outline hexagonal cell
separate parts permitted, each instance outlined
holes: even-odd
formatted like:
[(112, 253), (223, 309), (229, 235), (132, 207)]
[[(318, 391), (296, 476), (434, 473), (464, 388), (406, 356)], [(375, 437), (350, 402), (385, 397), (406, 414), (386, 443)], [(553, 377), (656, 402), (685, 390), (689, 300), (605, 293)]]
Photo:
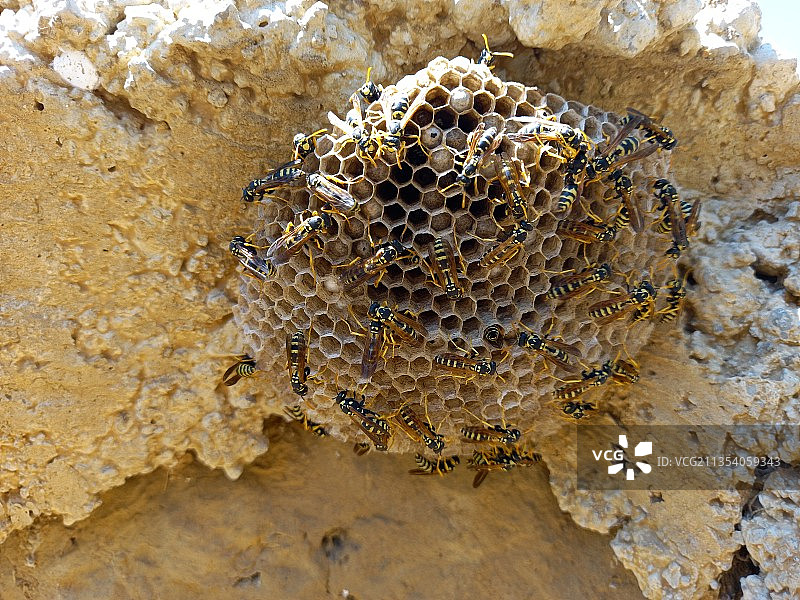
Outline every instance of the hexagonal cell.
[(390, 180), (399, 186), (409, 182), (413, 175), (414, 169), (408, 164), (402, 164), (401, 168), (396, 165), (392, 167), (390, 173)]
[(537, 116), (538, 112), (536, 108), (527, 102), (523, 102), (518, 104), (515, 111), (515, 116)]
[(456, 112), (461, 113), (467, 111), (472, 107), (473, 99), (473, 95), (471, 91), (464, 87), (460, 86), (453, 89), (451, 92), (449, 100), (449, 104)]
[(506, 93), (509, 97), (513, 99), (515, 103), (520, 102), (525, 96), (526, 92), (526, 88), (521, 84), (514, 82), (508, 82), (506, 88)]
[(430, 216), (428, 212), (424, 210), (420, 209), (416, 209), (409, 213), (408, 219), (408, 223), (416, 229), (424, 228), (429, 226), (429, 222)]
[(461, 79), (460, 75), (457, 71), (453, 70), (452, 71), (448, 71), (442, 74), (439, 80), (439, 82), (443, 87), (448, 89), (452, 89), (459, 85), (460, 79)]
[(465, 132), (470, 132), (476, 129), (477, 125), (481, 120), (480, 116), (475, 110), (471, 110), (459, 116), (458, 121), (458, 128)]
[(407, 185), (399, 189), (399, 197), (401, 201), (405, 204), (409, 206), (413, 206), (418, 205), (421, 197), (421, 192), (415, 186), (411, 185)]
[(430, 226), (432, 230), (439, 232), (450, 230), (453, 222), (452, 214), (445, 212), (442, 212), (432, 215)]
[(508, 96), (502, 96), (504, 97), (497, 98), (495, 102), (494, 111), (495, 112), (505, 118), (510, 117), (516, 107), (516, 103), (513, 99)]
[(364, 165), (362, 161), (355, 156), (351, 156), (343, 162), (341, 173), (352, 179), (360, 177), (364, 171)]
[(409, 164), (415, 166), (419, 166), (428, 162), (430, 155), (426, 148), (417, 143), (415, 143), (406, 150), (405, 161)]
[(384, 217), (390, 224), (405, 223), (407, 216), (407, 211), (400, 203), (393, 203), (384, 206), (383, 213)]
[(491, 127), (495, 127), (498, 131), (498, 132), (503, 131), (504, 127), (505, 120), (502, 116), (495, 112), (493, 112), (488, 114), (483, 117), (482, 121), (487, 129)]
[(453, 332), (461, 330), (462, 320), (458, 315), (452, 314), (442, 320), (442, 329), (451, 331)]
[(461, 85), (471, 91), (474, 92), (481, 90), (483, 87), (483, 83), (481, 78), (475, 74), (470, 73), (470, 74), (463, 76), (461, 80)]
[(449, 107), (444, 107), (437, 109), (434, 118), (434, 123), (443, 130), (447, 130), (453, 127), (457, 120), (457, 113)]
[(587, 136), (593, 139), (597, 139), (602, 138), (601, 126), (597, 119), (593, 117), (587, 117), (583, 123), (583, 129)]
[(579, 102), (573, 101), (572, 100), (567, 102), (569, 109), (582, 116), (588, 115), (587, 106)]
[(413, 182), (418, 185), (419, 188), (424, 189), (436, 182), (437, 178), (436, 172), (426, 166), (416, 170), (413, 175)]
[[(461, 317), (466, 319), (475, 314), (476, 305), (476, 301), (469, 297), (465, 297), (455, 302), (455, 310)], [(467, 327), (468, 323), (465, 322), (465, 329), (472, 331), (478, 329), (478, 325), (474, 323), (471, 327)], [(474, 318), (470, 320), (477, 322), (478, 320)]]
[[(462, 214), (456, 218), (455, 225), (455, 230), (458, 235), (464, 235), (472, 231), (475, 225), (475, 220), (471, 215), (467, 214)], [(460, 209), (460, 203), (459, 206)]]
[(449, 91), (441, 86), (435, 86), (426, 93), (426, 101), (433, 109), (443, 106), (448, 103), (449, 95)]
[(438, 147), (442, 143), (443, 137), (443, 131), (438, 127), (432, 124), (431, 126), (424, 128), (421, 133), (421, 139), (423, 144), (426, 148), (431, 149)]
[(425, 127), (431, 123), (433, 119), (433, 110), (430, 106), (426, 105), (421, 105), (415, 112), (411, 118), (411, 120), (421, 128)]
[(468, 208), (469, 213), (474, 216), (476, 220), (480, 220), (485, 216), (489, 215), (490, 211), (490, 201), (486, 198), (482, 198), (480, 199), (476, 199), (469, 203)]
[(558, 114), (568, 110), (568, 106), (566, 101), (560, 96), (552, 93), (545, 94), (544, 100), (550, 112), (554, 114)]
[(396, 199), (398, 195), (398, 188), (389, 180), (378, 185), (375, 190), (375, 196), (385, 203), (391, 202), (391, 201)]
[(449, 147), (458, 151), (465, 149), (466, 145), (467, 135), (459, 129), (450, 129), (445, 134), (445, 144)]
[(486, 114), (492, 112), (494, 108), (494, 99), (491, 94), (484, 92), (480, 92), (475, 94), (472, 100), (472, 104), (475, 110), (476, 111), (481, 114)]
[(325, 156), (321, 158), (320, 163), (320, 171), (327, 173), (339, 173), (341, 166), (341, 162), (336, 155), (331, 154)]
[(580, 128), (583, 119), (581, 115), (572, 110), (562, 113), (559, 117), (559, 121), (564, 124), (568, 125), (574, 128)]

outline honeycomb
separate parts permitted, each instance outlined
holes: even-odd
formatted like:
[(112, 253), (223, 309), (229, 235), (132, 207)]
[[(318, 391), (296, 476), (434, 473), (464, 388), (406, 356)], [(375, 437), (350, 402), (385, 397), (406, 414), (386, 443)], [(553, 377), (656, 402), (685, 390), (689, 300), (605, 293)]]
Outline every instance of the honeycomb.
[[(556, 234), (559, 216), (552, 214), (564, 183), (563, 163), (535, 144), (516, 144), (504, 138), (498, 150), (525, 164), (529, 173), (529, 220), (534, 226), (522, 251), (504, 265), (488, 269), (479, 265), (481, 256), (513, 227), (513, 217), (504, 205), (491, 201), (502, 193), (491, 159), (484, 162), (474, 185), (467, 186), (467, 207), (462, 207), (462, 186), (451, 186), (459, 172), (469, 134), (481, 123), (507, 134), (524, 126), (510, 117), (541, 115), (543, 106), (562, 123), (581, 129), (599, 147), (618, 132), (619, 116), (520, 83), (500, 81), (486, 66), (461, 57), (450, 60), (439, 57), (416, 74), (404, 77), (367, 108), (367, 114), (381, 113), (399, 90), (413, 102), (422, 93), (425, 98), (405, 128), (405, 136), (419, 136), (419, 145), (412, 140), (398, 165), (394, 154), (385, 154), (372, 163), (356, 155), (356, 147), (339, 128), (317, 139), (316, 152), (305, 159), (303, 171), (318, 172), (351, 182), (345, 187), (362, 204), (358, 213), (345, 219), (336, 214), (333, 227), (322, 237), (322, 251), (310, 244), (279, 267), (276, 277), (264, 282), (244, 277), (235, 318), (245, 337), (248, 354), (256, 358), (259, 369), (285, 377), (286, 404), (297, 404), (286, 373), (285, 336), (311, 328), (308, 364), (325, 382), (311, 385), (303, 408), (334, 437), (357, 442), (369, 441), (334, 401), (339, 390), (362, 389), (361, 366), (368, 306), (375, 300), (415, 312), (428, 331), (427, 341), (420, 346), (396, 345), (365, 386), (366, 407), (386, 415), (406, 404), (431, 422), (448, 441), (444, 454), (470, 453), (474, 447), (460, 442), (461, 426), (510, 423), (526, 433), (563, 416), (552, 399), (553, 390), (581, 373), (543, 366), (543, 360), (512, 344), (509, 354), (483, 341), (484, 329), (499, 322), (508, 332), (517, 320), (536, 332), (558, 336), (581, 351), (583, 364), (595, 366), (624, 352), (633, 356), (648, 339), (655, 322), (632, 323), (628, 317), (600, 326), (588, 315), (588, 306), (613, 297), (602, 289), (560, 303), (547, 298), (551, 278), (564, 271), (584, 268), (588, 262), (611, 262), (615, 275), (605, 288), (626, 291), (626, 278), (631, 285), (650, 275), (659, 287), (674, 274), (662, 263), (671, 239), (650, 226), (660, 217), (648, 182), (667, 175), (667, 159), (663, 151), (624, 166), (645, 214), (646, 230), (637, 234), (623, 228), (612, 243), (583, 244)], [(421, 265), (392, 264), (377, 286), (368, 283), (344, 292), (334, 267), (371, 254), (367, 230), (375, 240), (398, 239), (427, 259), (429, 244), (439, 236), (457, 244), (467, 269), (458, 276), (465, 293), (458, 301), (449, 300)], [(259, 203), (255, 240), (267, 247), (305, 209), (320, 209), (321, 201), (300, 184), (279, 191), (280, 198)], [(482, 356), (497, 361), (497, 376), (467, 380), (445, 374), (432, 362), (435, 354), (458, 352), (448, 340), (471, 346)], [(585, 186), (582, 199), (600, 219), (611, 219), (618, 205), (608, 200), (609, 183), (597, 182)], [(389, 450), (430, 452), (396, 429)], [(571, 209), (570, 219), (585, 218), (578, 202)], [(595, 401), (602, 393), (594, 389), (580, 398)], [(316, 278), (310, 269), (309, 252), (313, 253)]]

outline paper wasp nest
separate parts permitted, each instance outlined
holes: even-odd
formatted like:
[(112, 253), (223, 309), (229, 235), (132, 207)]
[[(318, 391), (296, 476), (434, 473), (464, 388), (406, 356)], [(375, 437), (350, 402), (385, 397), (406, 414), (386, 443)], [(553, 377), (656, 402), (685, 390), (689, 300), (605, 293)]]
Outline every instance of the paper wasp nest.
[[(654, 271), (653, 285), (663, 285), (673, 274), (663, 263), (670, 236), (654, 232), (650, 225), (659, 215), (654, 209), (651, 179), (667, 175), (664, 152), (624, 166), (645, 214), (646, 230), (636, 235), (628, 227), (619, 232), (615, 242), (585, 245), (555, 234), (559, 217), (552, 214), (564, 183), (562, 163), (533, 145), (503, 141), (499, 149), (524, 163), (529, 171), (529, 219), (535, 226), (522, 251), (505, 265), (488, 270), (478, 262), (496, 240), (514, 225), (504, 206), (488, 200), (502, 197), (492, 160), (484, 161), (477, 179), (478, 196), (470, 183), (466, 208), (462, 208), (462, 187), (455, 186), (441, 194), (456, 178), (469, 133), (482, 122), (508, 134), (524, 126), (509, 117), (534, 114), (543, 105), (561, 122), (581, 129), (598, 145), (615, 135), (619, 119), (616, 115), (518, 83), (501, 81), (485, 66), (461, 57), (451, 60), (436, 58), (426, 68), (395, 85), (413, 101), (423, 88), (426, 102), (414, 113), (404, 133), (419, 136), (431, 158), (412, 143), (398, 168), (393, 153), (380, 157), (375, 166), (357, 156), (354, 142), (333, 144), (344, 132), (335, 130), (318, 139), (316, 153), (307, 158), (302, 169), (354, 181), (348, 191), (363, 204), (358, 214), (346, 220), (336, 214), (334, 227), (322, 239), (324, 252), (313, 247), (316, 281), (309, 267), (308, 249), (297, 254), (266, 283), (244, 277), (236, 318), (245, 334), (246, 349), (273, 381), (283, 378), (286, 404), (299, 403), (290, 387), (286, 367), (286, 335), (311, 327), (309, 364), (312, 373), (320, 372), (325, 383), (311, 384), (304, 405), (308, 415), (337, 437), (353, 441), (367, 440), (333, 400), (339, 390), (359, 388), (364, 338), (354, 335), (367, 325), (366, 309), (374, 299), (416, 313), (429, 332), (426, 344), (416, 348), (400, 344), (390, 351), (365, 388), (366, 406), (385, 415), (405, 403), (430, 420), (448, 440), (443, 455), (472, 452), (459, 442), (461, 426), (481, 424), (463, 408), (496, 425), (503, 419), (524, 431), (561, 416), (551, 394), (566, 379), (580, 378), (580, 371), (544, 370), (543, 360), (512, 344), (509, 357), (481, 339), (485, 328), (498, 322), (509, 332), (518, 320), (534, 331), (560, 337), (580, 350), (584, 364), (595, 366), (627, 349), (633, 356), (647, 340), (654, 324), (620, 319), (600, 327), (588, 316), (589, 305), (612, 297), (602, 289), (562, 303), (546, 298), (552, 276), (569, 269), (583, 269), (588, 262), (610, 262), (615, 274), (605, 288), (625, 290), (625, 274), (633, 285)], [(456, 238), (468, 269), (458, 275), (465, 292), (463, 299), (451, 301), (421, 266), (391, 265), (377, 287), (365, 284), (350, 292), (343, 291), (333, 267), (370, 254), (367, 226), (374, 240), (398, 239), (427, 259), (428, 245), (437, 237)], [(322, 202), (301, 185), (277, 192), (286, 201), (266, 199), (259, 207), (255, 229), (257, 243), (268, 246), (303, 209), (319, 209)], [(434, 355), (455, 351), (448, 339), (472, 345), (483, 356), (498, 361), (497, 377), (462, 380), (436, 369)], [(612, 217), (618, 204), (609, 200), (608, 182), (587, 184), (581, 198), (601, 219)], [(394, 451), (429, 451), (397, 430), (389, 447)], [(575, 203), (569, 218), (584, 219), (584, 209)], [(601, 388), (588, 393), (595, 402), (607, 391)], [(369, 108), (382, 111), (386, 93)], [(350, 105), (334, 111), (343, 119)], [(360, 321), (350, 317), (349, 306)]]

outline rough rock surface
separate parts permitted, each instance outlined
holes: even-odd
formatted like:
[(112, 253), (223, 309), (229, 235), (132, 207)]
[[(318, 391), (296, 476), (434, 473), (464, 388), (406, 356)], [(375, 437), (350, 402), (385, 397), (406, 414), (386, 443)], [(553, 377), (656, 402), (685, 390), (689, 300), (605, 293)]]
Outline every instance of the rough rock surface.
[[(504, 76), (611, 110), (634, 106), (663, 118), (681, 140), (671, 162), (684, 197), (704, 199), (703, 229), (686, 260), (694, 279), (684, 324), (686, 335), (664, 335), (658, 353), (639, 357), (646, 375), (638, 386), (616, 398), (602, 397), (620, 423), (797, 422), (800, 393), (799, 306), (800, 104), (795, 60), (781, 60), (758, 36), (759, 9), (747, 1), (625, 2), (464, 2), (327, 4), (305, 1), (267, 7), (252, 3), (99, 4), (93, 13), (69, 1), (37, 5), (14, 3), (0, 14), (0, 90), (7, 143), (0, 164), (4, 208), (0, 246), (5, 278), (0, 298), (0, 446), (0, 536), (28, 526), (40, 515), (57, 515), (69, 523), (85, 517), (98, 505), (98, 494), (134, 475), (172, 464), (187, 450), (233, 477), (268, 447), (261, 420), (275, 408), (278, 391), (262, 379), (219, 391), (218, 378), (228, 359), (212, 356), (238, 352), (241, 347), (230, 318), (238, 282), (224, 245), (251, 222), (236, 200), (244, 183), (283, 159), (294, 132), (324, 126), (324, 112), (343, 103), (371, 64), (376, 81), (392, 81), (439, 56), (477, 56), (484, 31), (496, 49), (517, 53), (499, 68)], [(612, 547), (649, 598), (712, 597), (742, 542), (759, 568), (740, 585), (752, 598), (796, 594), (798, 575), (787, 565), (784, 532), (796, 527), (796, 497), (779, 493), (737, 531), (751, 478), (739, 494), (663, 492), (659, 503), (647, 493), (578, 493), (564, 430), (540, 442), (559, 504), (584, 527), (616, 534)], [(771, 449), (789, 464), (798, 462), (798, 439), (736, 441), (742, 454)]]

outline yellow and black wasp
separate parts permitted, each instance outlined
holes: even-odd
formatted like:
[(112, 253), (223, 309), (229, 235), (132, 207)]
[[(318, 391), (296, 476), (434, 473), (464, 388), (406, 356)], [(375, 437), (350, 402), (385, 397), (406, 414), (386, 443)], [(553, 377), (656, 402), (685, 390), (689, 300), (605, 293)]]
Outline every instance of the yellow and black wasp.
[(423, 152), (428, 154), (427, 149), (421, 144), (418, 135), (404, 135), (405, 127), (417, 111), (425, 102), (426, 90), (420, 90), (413, 103), (409, 103), (409, 97), (402, 93), (397, 93), (390, 104), (388, 97), (384, 102), (384, 111), (383, 118), (385, 125), (385, 132), (378, 132), (377, 137), (380, 153), (385, 149), (395, 154), (398, 167), (400, 167), (407, 140), (414, 140)]
[(676, 319), (681, 309), (684, 300), (687, 294), (685, 287), (685, 275), (683, 280), (676, 278), (670, 280), (665, 283), (664, 287), (669, 291), (666, 300), (667, 306), (657, 312), (660, 322), (670, 322)]
[(528, 330), (519, 332), (517, 339), (518, 346), (543, 357), (555, 366), (568, 370), (572, 369), (573, 365), (570, 362), (570, 356), (580, 359), (580, 351), (574, 347), (563, 342), (550, 338), (546, 335), (540, 335), (535, 333), (520, 322), (515, 325)]
[(372, 67), (369, 67), (367, 71), (366, 81), (356, 92), (368, 103), (376, 102), (380, 97), (384, 90), (383, 86), (375, 83), (371, 81), (371, 75)]
[(316, 147), (316, 138), (327, 133), (327, 129), (323, 128), (314, 132), (314, 133), (307, 135), (303, 133), (299, 133), (294, 136), (292, 144), (293, 146), (293, 159), (296, 160), (305, 158), (315, 151)]
[(465, 378), (468, 381), (476, 377), (488, 377), (497, 375), (497, 363), (486, 358), (466, 357), (452, 353), (445, 353), (443, 354), (434, 356), (434, 363), (441, 371), (449, 373), (453, 377)]
[(246, 238), (242, 236), (236, 236), (230, 241), (229, 248), (231, 254), (239, 260), (244, 269), (243, 273), (248, 276), (255, 278), (261, 281), (265, 281), (274, 275), (276, 271), (275, 267), (268, 261), (263, 259), (258, 256), (257, 251), (263, 247), (255, 245), (251, 241), (252, 235)]
[(562, 300), (572, 297), (581, 292), (587, 293), (591, 291), (604, 281), (608, 281), (612, 274), (612, 268), (608, 263), (604, 263), (600, 266), (593, 262), (584, 269), (565, 278), (561, 279), (557, 278), (551, 282), (551, 288), (546, 294), (548, 298)]
[(482, 338), (492, 346), (499, 349), (504, 347), (506, 340), (506, 332), (502, 325), (496, 323), (486, 327), (483, 333)]
[[(453, 300), (458, 300), (462, 298), (464, 294), (463, 287), (459, 284), (455, 255), (449, 242), (443, 238), (436, 238), (429, 246), (428, 259), (426, 263), (433, 279), (434, 284), (443, 289), (448, 299)], [(459, 254), (462, 270), (465, 270), (463, 260)]]
[(472, 457), (469, 461), (468, 468), (477, 471), (471, 487), (478, 488), (490, 472), (498, 470), (508, 471), (517, 466), (529, 466), (542, 460), (541, 455), (532, 451), (522, 450), (516, 447), (507, 448), (502, 446), (496, 446), (486, 450), (474, 450)]
[(349, 291), (377, 276), (374, 283), (375, 287), (379, 284), (388, 266), (398, 261), (402, 261), (412, 264), (418, 264), (420, 259), (418, 255), (412, 250), (403, 246), (401, 242), (394, 240), (377, 244), (374, 244), (368, 232), (372, 254), (364, 258), (356, 258), (349, 264), (338, 268), (345, 268), (339, 277), (344, 289)]
[(327, 435), (327, 433), (323, 426), (308, 419), (308, 417), (298, 404), (291, 406), (287, 406), (283, 408), (284, 413), (294, 420), (300, 422), (303, 428), (313, 433), (318, 436), (323, 437)]
[(670, 151), (677, 145), (677, 141), (672, 131), (667, 127), (656, 123), (648, 116), (635, 109), (627, 107), (628, 115), (620, 120), (620, 124), (624, 131), (627, 127), (629, 131), (633, 128), (638, 128), (646, 133), (645, 141), (651, 141), (656, 143), (664, 150)]
[(361, 376), (363, 380), (368, 380), (374, 373), (377, 368), (379, 360), (384, 359), (386, 352), (386, 346), (385, 348), (386, 337), (384, 329), (384, 324), (378, 319), (370, 318), (366, 333), (366, 338), (361, 365)]
[(656, 229), (660, 233), (671, 232), (673, 242), (671, 248), (666, 252), (667, 256), (676, 260), (680, 257), (681, 252), (689, 247), (688, 238), (696, 233), (699, 226), (698, 220), (701, 206), (700, 200), (696, 200), (693, 204), (681, 200), (674, 186), (667, 179), (657, 179), (653, 185), (654, 195), (660, 202), (659, 210), (663, 210), (663, 216)]
[(354, 392), (351, 396), (347, 391), (340, 391), (334, 400), (339, 404), (341, 410), (352, 419), (361, 430), (367, 435), (374, 445), (376, 450), (385, 451), (388, 449), (388, 443), (391, 436), (391, 430), (387, 421), (376, 413), (368, 409), (364, 405), (365, 398), (362, 394), (362, 400), (357, 400)]
[(244, 378), (250, 377), (259, 372), (256, 366), (256, 362), (248, 353), (235, 356), (236, 362), (226, 370), (222, 377), (222, 382), (227, 386), (233, 386), (239, 381)]
[(623, 360), (619, 358), (611, 362), (611, 372), (610, 377), (612, 381), (619, 385), (630, 384), (638, 382), (640, 377), (640, 371), (639, 366), (632, 358), (629, 360)]
[(404, 406), (393, 417), (398, 426), (414, 441), (424, 444), (436, 454), (440, 454), (445, 445), (443, 436), (437, 433), (430, 423), (421, 419), (409, 406)]
[(485, 47), (481, 52), (478, 59), (477, 64), (481, 64), (487, 66), (492, 71), (495, 67), (496, 57), (501, 56), (513, 58), (514, 54), (507, 52), (492, 52), (489, 47), (488, 43), (488, 39), (486, 35), (482, 34), (485, 46)]
[(486, 252), (480, 259), (479, 264), (482, 267), (489, 268), (503, 265), (519, 253), (527, 239), (529, 233), (534, 230), (532, 224), (525, 220), (520, 220), (505, 239)]
[(409, 470), (409, 474), (416, 475), (431, 475), (436, 474), (443, 475), (452, 471), (460, 462), (460, 458), (456, 455), (448, 457), (441, 457), (433, 461), (418, 453), (415, 456), (417, 468)]
[[(541, 141), (553, 141), (561, 145), (566, 151), (566, 157), (572, 159), (582, 150), (585, 154), (591, 148), (592, 142), (582, 130), (570, 126), (551, 119), (532, 116), (515, 116), (511, 120), (529, 123), (516, 132), (505, 134), (510, 141), (524, 143), (534, 141), (541, 145)], [(556, 155), (559, 159), (564, 160), (562, 156)]]
[(627, 294), (622, 298), (616, 298), (594, 304), (589, 309), (589, 314), (592, 318), (597, 319), (598, 324), (602, 325), (626, 315), (630, 309), (637, 308), (637, 313), (634, 318), (635, 322), (651, 316), (657, 294), (657, 290), (648, 279), (644, 279)]
[(298, 331), (288, 336), (286, 340), (287, 366), (289, 373), (290, 384), (294, 393), (302, 397), (305, 396), (308, 391), (307, 381), (319, 382), (319, 377), (310, 375), (310, 368), (307, 364), (310, 350), (307, 339), (307, 335), (310, 335), (311, 327), (309, 327), (308, 334)]
[(375, 160), (379, 152), (379, 144), (377, 138), (372, 130), (367, 131), (367, 125), (362, 116), (360, 103), (354, 95), (353, 99), (353, 109), (347, 113), (346, 121), (343, 121), (332, 112), (328, 111), (328, 119), (332, 125), (345, 133), (345, 140), (339, 139), (334, 143), (334, 149), (340, 148), (350, 140), (355, 144), (358, 157), (363, 161), (367, 160), (374, 166), (378, 166)]
[[(324, 212), (310, 211), (310, 215), (297, 224), (289, 223), (286, 227), (283, 234), (272, 243), (267, 251), (267, 258), (276, 264), (283, 264), (289, 261), (292, 256), (298, 253), (306, 242), (313, 242), (321, 251), (322, 245), (318, 238), (322, 234), (327, 233), (333, 222), (329, 214)], [(314, 275), (313, 253), (309, 250), (309, 258), (312, 275)]]
[(586, 142), (580, 141), (578, 150), (575, 154), (567, 163), (565, 173), (564, 184), (557, 203), (555, 212), (567, 214), (581, 194), (583, 189), (588, 162), (588, 156), (589, 146)]
[[(459, 185), (465, 188), (473, 180), (481, 163), (498, 148), (502, 139), (496, 127), (487, 128), (482, 121), (467, 137), (467, 148), (466, 155), (463, 161), (462, 172), (457, 175), (455, 182), (441, 190), (442, 194), (452, 187)], [(466, 205), (466, 189), (465, 189), (462, 207)]]
[[(633, 185), (631, 179), (624, 174), (621, 170), (615, 169), (607, 178), (614, 183), (615, 199), (619, 199), (621, 204), (613, 223), (614, 231), (623, 228), (629, 224), (635, 233), (640, 233), (644, 228), (644, 221), (641, 208), (639, 205), (633, 192)], [(622, 208), (624, 208), (624, 214)]]
[(301, 178), (305, 173), (299, 168), (302, 163), (302, 159), (297, 158), (282, 165), (262, 178), (251, 181), (242, 191), (242, 199), (246, 202), (253, 202), (261, 200), (264, 195), (279, 189), (290, 185)]
[(393, 342), (396, 339), (406, 344), (413, 345), (418, 345), (423, 343), (427, 336), (427, 331), (423, 323), (419, 321), (417, 316), (409, 310), (394, 310), (376, 301), (368, 307), (368, 315), (371, 320), (379, 321), (386, 328), (388, 328), (389, 334)]
[(505, 153), (501, 153), (500, 157), (500, 167), (497, 167), (497, 161), (495, 164), (498, 179), (503, 189), (507, 204), (515, 219), (519, 221), (527, 219), (527, 201), (522, 194), (520, 190), (522, 186), (522, 176), (516, 163)]
[[(595, 387), (605, 384), (612, 375), (612, 361), (606, 361), (601, 366), (585, 370), (581, 372), (581, 379), (577, 380), (567, 381), (565, 385), (556, 389), (554, 393), (554, 398), (558, 400), (565, 400), (572, 401), (593, 387)], [(573, 418), (581, 418), (573, 414)]]
[(592, 218), (582, 221), (578, 221), (565, 219), (558, 222), (557, 227), (557, 233), (585, 244), (597, 242), (610, 241), (614, 237), (609, 235), (610, 227), (606, 225), (601, 221)]
[(580, 419), (584, 417), (588, 411), (592, 411), (596, 410), (596, 405), (590, 402), (568, 401), (561, 404), (561, 412), (565, 415), (574, 419)]
[(498, 425), (484, 425), (482, 426), (469, 426), (461, 428), (462, 441), (474, 443), (488, 443), (513, 444), (517, 442), (521, 435), (521, 431), (516, 428), (503, 427)]
[(308, 175), (307, 180), (307, 186), (310, 191), (321, 198), (325, 204), (321, 211), (330, 212), (334, 212), (346, 217), (356, 213), (359, 207), (359, 203), (351, 194), (329, 178), (318, 173), (313, 173)]

